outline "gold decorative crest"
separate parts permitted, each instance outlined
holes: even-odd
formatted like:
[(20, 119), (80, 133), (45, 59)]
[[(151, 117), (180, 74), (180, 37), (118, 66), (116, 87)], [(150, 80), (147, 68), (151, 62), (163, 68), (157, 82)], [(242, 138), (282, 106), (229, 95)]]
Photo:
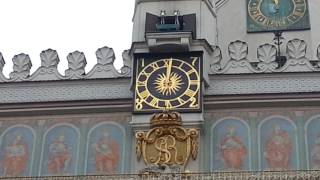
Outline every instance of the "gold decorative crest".
[(185, 166), (191, 156), (195, 160), (197, 156), (198, 150), (198, 143), (197, 141), (199, 133), (196, 129), (187, 129), (182, 127), (182, 122), (180, 113), (174, 112), (167, 112), (154, 114), (151, 120), (151, 127), (152, 129), (147, 132), (143, 131), (136, 132), (136, 151), (138, 160), (140, 160), (142, 156), (146, 164), (151, 165), (153, 164), (158, 165), (178, 165)]

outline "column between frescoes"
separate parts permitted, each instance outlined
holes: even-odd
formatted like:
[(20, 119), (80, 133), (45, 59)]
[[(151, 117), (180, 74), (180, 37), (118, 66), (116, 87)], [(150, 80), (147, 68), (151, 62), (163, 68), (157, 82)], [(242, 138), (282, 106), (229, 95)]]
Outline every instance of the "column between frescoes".
[(84, 163), (85, 165), (86, 156), (82, 156), (86, 153), (86, 149), (87, 139), (88, 125), (89, 119), (86, 118), (81, 120), (81, 125), (79, 129), (80, 131), (80, 142), (79, 155), (80, 153), (79, 160), (78, 158), (79, 164), (77, 166), (78, 174), (85, 174), (85, 168)]
[(251, 147), (251, 170), (256, 171), (260, 170), (259, 169), (259, 164), (258, 160), (259, 154), (257, 146), (254, 146), (258, 144), (258, 130), (257, 132), (259, 122), (258, 121), (258, 112), (250, 112), (248, 113), (249, 117), (249, 125), (251, 129), (250, 139), (251, 141), (252, 146)]
[[(211, 155), (211, 151), (213, 151), (213, 149), (211, 147), (212, 141), (213, 139), (211, 129), (212, 125), (212, 121), (211, 119), (212, 115), (205, 115), (204, 119), (205, 119), (202, 129), (202, 131), (200, 131), (200, 150), (199, 154), (200, 162), (200, 170), (204, 171), (205, 172), (210, 172), (211, 170), (211, 164), (210, 164), (212, 159)], [(208, 145), (210, 145), (210, 148), (208, 148)]]
[(295, 111), (295, 120), (298, 128), (297, 129), (298, 141), (301, 145), (296, 148), (298, 148), (299, 158), (299, 165), (298, 169), (304, 170), (307, 169), (308, 165), (307, 167), (306, 147), (304, 142), (305, 142), (305, 133), (304, 125), (306, 120), (304, 118), (304, 112), (302, 111)]
[(32, 169), (32, 176), (38, 176), (40, 174), (41, 168), (40, 166), (41, 162), (41, 158), (42, 144), (44, 136), (43, 137), (45, 130), (44, 126), (46, 122), (46, 120), (38, 120), (37, 123), (38, 127), (35, 128), (36, 136), (37, 134), (36, 139), (35, 144), (36, 142), (34, 153), (35, 151), (34, 161), (33, 159), (34, 163)]
[[(135, 133), (132, 126), (129, 123), (124, 126), (124, 127), (127, 133), (125, 135), (124, 140), (124, 144), (128, 145), (126, 149), (124, 149), (124, 156), (122, 157), (125, 161), (125, 163), (123, 165), (123, 173), (128, 174), (132, 173), (131, 172), (130, 170), (133, 169), (135, 169), (131, 166), (132, 162), (131, 154), (135, 154), (132, 152), (136, 152), (134, 151), (136, 150), (129, 147), (136, 147), (134, 146), (135, 140)], [(131, 117), (128, 117), (127, 122), (129, 122)]]

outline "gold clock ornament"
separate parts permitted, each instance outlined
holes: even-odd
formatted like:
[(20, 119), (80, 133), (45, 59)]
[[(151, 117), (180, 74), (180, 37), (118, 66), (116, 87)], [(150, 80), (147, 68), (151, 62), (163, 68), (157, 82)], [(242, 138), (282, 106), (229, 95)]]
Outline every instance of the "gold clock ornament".
[(135, 95), (134, 112), (150, 112), (168, 110), (176, 110), (185, 111), (190, 110), (199, 111), (201, 108), (201, 95), (200, 97), (201, 89), (201, 53), (187, 53), (183, 54), (136, 54), (135, 77)]
[(143, 157), (144, 162), (148, 165), (169, 165), (167, 166), (178, 165), (184, 168), (187, 164), (191, 156), (192, 160), (196, 160), (198, 152), (199, 146), (198, 144), (199, 132), (197, 129), (191, 128), (189, 129), (182, 127), (182, 119), (181, 115), (177, 112), (172, 112), (167, 111), (160, 113), (155, 113), (151, 118), (151, 129), (148, 131), (140, 131), (136, 132), (136, 154), (139, 161)]

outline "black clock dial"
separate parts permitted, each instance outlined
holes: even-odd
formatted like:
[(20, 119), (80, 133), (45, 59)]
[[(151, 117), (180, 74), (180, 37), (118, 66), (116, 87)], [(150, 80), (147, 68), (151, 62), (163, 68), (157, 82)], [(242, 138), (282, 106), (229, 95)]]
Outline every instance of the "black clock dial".
[(201, 61), (201, 57), (198, 52), (197, 56), (172, 56), (167, 55), (162, 57), (157, 56), (152, 58), (148, 57), (141, 57), (137, 58), (136, 69), (135, 96), (135, 104), (134, 108), (135, 112), (141, 112), (159, 110), (200, 110), (201, 77), (200, 74)]

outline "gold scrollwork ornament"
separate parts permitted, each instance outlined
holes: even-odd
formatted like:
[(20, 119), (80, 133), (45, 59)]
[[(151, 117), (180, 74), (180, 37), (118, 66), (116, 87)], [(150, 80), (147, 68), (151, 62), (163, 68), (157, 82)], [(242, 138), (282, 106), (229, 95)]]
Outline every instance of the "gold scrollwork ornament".
[(167, 113), (158, 114), (152, 117), (157, 119), (151, 119), (151, 125), (152, 129), (147, 132), (143, 131), (136, 132), (136, 154), (139, 161), (143, 156), (144, 162), (148, 165), (179, 165), (184, 167), (187, 163), (191, 156), (193, 160), (196, 160), (198, 151), (198, 138), (199, 134), (197, 129), (187, 129), (182, 127), (181, 118), (180, 114), (176, 113)]

